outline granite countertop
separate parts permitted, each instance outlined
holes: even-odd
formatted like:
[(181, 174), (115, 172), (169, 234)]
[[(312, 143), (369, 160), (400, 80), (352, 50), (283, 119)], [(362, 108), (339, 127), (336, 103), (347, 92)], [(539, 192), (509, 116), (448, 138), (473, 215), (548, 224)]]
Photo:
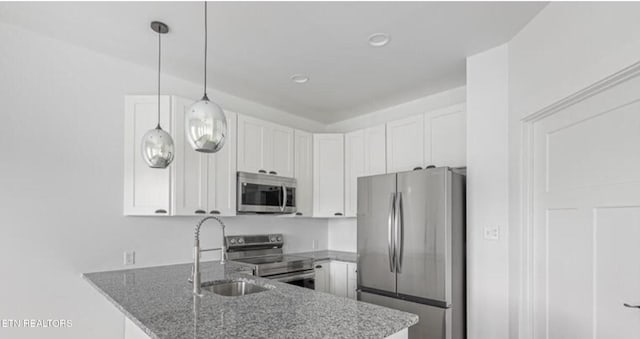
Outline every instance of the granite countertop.
[(222, 265), (217, 262), (202, 262), (202, 281), (241, 279), (269, 288), (268, 291), (237, 297), (226, 297), (203, 291), (203, 297), (194, 297), (191, 291), (192, 285), (186, 281), (191, 271), (191, 264), (185, 264), (83, 274), (84, 278), (152, 338), (383, 338), (416, 324), (419, 319), (416, 315), (294, 286), (241, 273), (245, 268), (232, 262)]
[(321, 250), (319, 251), (306, 252), (296, 253), (288, 253), (288, 254), (313, 258), (315, 261), (328, 260), (334, 260), (355, 263), (357, 263), (357, 254), (354, 252), (339, 251), (329, 250)]

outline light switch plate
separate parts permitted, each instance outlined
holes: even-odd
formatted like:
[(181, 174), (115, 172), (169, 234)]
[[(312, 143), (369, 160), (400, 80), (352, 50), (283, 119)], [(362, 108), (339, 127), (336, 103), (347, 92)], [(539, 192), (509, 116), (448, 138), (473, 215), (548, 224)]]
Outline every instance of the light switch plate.
[(129, 251), (125, 251), (124, 254), (124, 265), (134, 265), (135, 263), (135, 251), (133, 250)]
[(499, 240), (500, 236), (499, 226), (486, 226), (484, 229), (484, 239), (489, 240)]

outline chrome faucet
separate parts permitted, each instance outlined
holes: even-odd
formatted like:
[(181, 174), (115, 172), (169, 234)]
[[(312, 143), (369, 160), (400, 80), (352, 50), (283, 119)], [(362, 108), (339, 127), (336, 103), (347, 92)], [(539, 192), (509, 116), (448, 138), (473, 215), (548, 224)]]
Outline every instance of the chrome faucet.
[[(215, 216), (208, 216), (199, 221), (195, 228), (194, 257), (194, 261), (192, 269), (192, 275), (191, 280), (193, 284), (193, 294), (200, 296), (201, 294), (201, 284), (200, 261), (200, 253), (203, 252), (210, 251), (221, 250), (221, 257), (220, 264), (225, 264), (227, 257), (227, 253), (225, 243), (225, 225), (221, 219)], [(200, 234), (200, 229), (204, 222), (211, 219), (213, 219), (218, 222), (222, 229), (222, 246), (218, 248), (200, 249), (200, 242), (199, 238)]]

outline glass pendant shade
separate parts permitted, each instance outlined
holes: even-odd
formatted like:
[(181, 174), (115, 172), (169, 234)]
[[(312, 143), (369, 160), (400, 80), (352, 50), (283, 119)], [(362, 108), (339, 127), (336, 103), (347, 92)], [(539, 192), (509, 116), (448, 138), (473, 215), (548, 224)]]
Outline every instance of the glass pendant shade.
[(189, 109), (186, 115), (185, 122), (187, 138), (190, 144), (196, 151), (206, 153), (214, 153), (220, 150), (224, 145), (227, 133), (227, 124), (224, 112), (220, 106), (213, 102), (205, 95), (201, 100), (193, 104)]
[(142, 138), (141, 150), (142, 156), (147, 165), (152, 168), (165, 168), (169, 166), (173, 160), (174, 156), (174, 143), (172, 137), (158, 126), (155, 128), (146, 132)]

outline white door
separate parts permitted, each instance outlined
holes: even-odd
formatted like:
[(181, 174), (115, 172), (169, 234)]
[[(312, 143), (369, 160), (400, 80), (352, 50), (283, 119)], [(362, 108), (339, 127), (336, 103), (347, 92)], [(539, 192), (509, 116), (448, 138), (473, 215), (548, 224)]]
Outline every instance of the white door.
[(345, 134), (345, 216), (355, 217), (357, 210), (357, 178), (366, 175), (365, 164), (365, 130), (359, 130)]
[(432, 112), (426, 113), (424, 121), (425, 141), (425, 167), (431, 165), (438, 166), (461, 167), (466, 165), (466, 113), (464, 105), (458, 105)]
[(308, 216), (312, 216), (313, 204), (313, 141), (312, 134), (299, 130), (295, 130), (294, 134), (295, 138), (294, 153), (294, 176), (297, 180), (296, 195), (296, 201), (297, 215)]
[[(124, 165), (124, 215), (167, 215), (171, 214), (170, 203), (170, 183), (173, 164), (164, 169), (149, 168), (142, 158), (141, 153), (141, 143), (142, 137), (147, 131), (156, 127), (157, 121), (157, 96), (128, 96), (125, 98)], [(160, 104), (161, 112), (161, 126), (166, 131), (172, 131), (170, 96), (162, 96)]]
[(424, 166), (424, 115), (420, 114), (404, 119), (390, 122), (386, 124), (387, 160), (387, 172), (390, 173), (410, 170)]
[(342, 134), (313, 134), (314, 147), (313, 152), (313, 175), (314, 179), (313, 196), (314, 211), (313, 215), (317, 217), (327, 217), (340, 216), (344, 215), (344, 143)]
[(245, 116), (239, 114), (237, 120), (238, 125), (237, 150), (237, 171), (257, 173), (259, 172), (266, 173), (266, 163), (271, 161), (268, 151), (272, 146), (272, 142), (267, 134), (269, 134), (270, 130), (267, 123), (261, 120)]
[(270, 174), (287, 177), (294, 177), (294, 130), (288, 127), (274, 124), (271, 124), (270, 129), (271, 130), (272, 144), (271, 160), (267, 170)]
[(207, 200), (208, 204), (207, 213), (212, 214), (218, 214), (226, 216), (231, 216), (236, 215), (236, 165), (237, 143), (237, 114), (230, 111), (225, 111), (228, 129), (225, 143), (222, 149), (215, 153), (206, 155), (208, 160)]
[(533, 125), (533, 281), (533, 338), (579, 338), (618, 339), (640, 337), (640, 309), (627, 307), (623, 304), (640, 305), (640, 76), (591, 97), (537, 122)]

